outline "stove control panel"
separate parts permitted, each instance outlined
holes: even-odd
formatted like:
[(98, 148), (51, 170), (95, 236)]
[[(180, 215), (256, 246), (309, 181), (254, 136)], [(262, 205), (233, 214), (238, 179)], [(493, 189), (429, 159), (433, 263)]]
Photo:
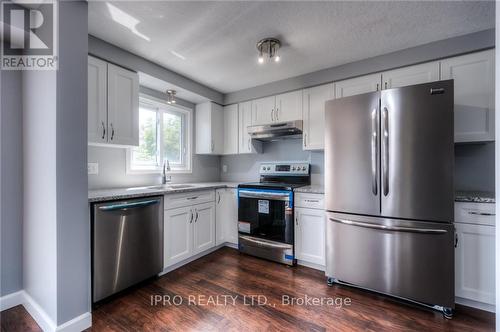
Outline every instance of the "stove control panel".
[(260, 175), (268, 175), (272, 174), (279, 175), (308, 175), (310, 166), (308, 163), (297, 162), (299, 163), (262, 163), (260, 167)]

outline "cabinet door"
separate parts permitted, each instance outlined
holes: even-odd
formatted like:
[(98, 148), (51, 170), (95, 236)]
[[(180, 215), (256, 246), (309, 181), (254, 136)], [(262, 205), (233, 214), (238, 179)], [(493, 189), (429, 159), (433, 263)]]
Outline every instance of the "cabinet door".
[(455, 121), (455, 142), (493, 141), (495, 139), (494, 130), (494, 93), (495, 89), (494, 72), (494, 50), (487, 50), (489, 51), (480, 52), (452, 58), (441, 61), (441, 80), (454, 79), (454, 97), (455, 103), (454, 107)]
[(455, 296), (489, 304), (495, 305), (495, 227), (489, 226), (455, 223), (457, 239), (456, 253), (455, 258)]
[(295, 211), (296, 224), (295, 233), (295, 241), (296, 259), (325, 266), (325, 214), (323, 210), (312, 209), (296, 208)]
[(418, 65), (410, 66), (394, 70), (383, 72), (382, 75), (383, 89), (395, 88), (412, 85), (432, 82), (434, 81), (438, 81), (440, 75), (439, 62), (431, 62)]
[(90, 56), (88, 58), (88, 142), (95, 143), (107, 143), (108, 132), (107, 129), (108, 125), (107, 122), (107, 64), (106, 62)]
[(239, 139), (238, 132), (239, 123), (238, 120), (238, 104), (226, 106), (223, 108), (224, 124), (224, 128), (223, 153), (227, 155), (228, 154), (237, 154), (238, 152)]
[(237, 189), (224, 188), (226, 189), (218, 189), (216, 192), (216, 221), (217, 245), (221, 244), (225, 242), (229, 242), (234, 244), (238, 244), (238, 231), (237, 226), (238, 220)]
[(164, 215), (164, 267), (167, 267), (188, 258), (192, 255), (193, 242), (193, 223), (194, 215), (190, 206), (175, 209), (165, 210)]
[(238, 115), (239, 127), (238, 134), (239, 138), (238, 140), (239, 144), (238, 153), (240, 154), (244, 154), (259, 153), (262, 149), (262, 143), (259, 141), (252, 140), (250, 134), (249, 136), (247, 127), (252, 125), (252, 112), (253, 114), (252, 105), (252, 101), (249, 101), (238, 104)]
[(219, 104), (212, 103), (211, 120), (211, 126), (212, 146), (211, 148), (212, 154), (221, 155), (224, 151), (224, 114), (222, 106), (218, 105)]
[(139, 143), (139, 126), (138, 122), (139, 116), (139, 82), (138, 75), (139, 74), (108, 63), (108, 143), (123, 145), (137, 146)]
[(215, 207), (213, 202), (210, 202), (193, 206), (194, 215), (194, 224), (193, 240), (194, 238), (193, 254), (199, 253), (209, 249), (215, 246)]
[(381, 74), (371, 74), (373, 75), (368, 75), (345, 80), (341, 81), (335, 83), (335, 98), (339, 98), (376, 91), (380, 90), (381, 82)]
[(324, 149), (324, 134), (325, 112), (325, 103), (326, 101), (334, 98), (334, 83), (323, 85), (303, 90), (303, 150), (319, 150)]
[(253, 125), (257, 125), (268, 124), (275, 122), (275, 96), (270, 96), (272, 97), (268, 97), (257, 99), (252, 101), (253, 109)]
[(276, 110), (274, 114), (276, 122), (284, 122), (302, 119), (302, 92), (301, 90), (295, 91), (278, 95), (276, 97)]

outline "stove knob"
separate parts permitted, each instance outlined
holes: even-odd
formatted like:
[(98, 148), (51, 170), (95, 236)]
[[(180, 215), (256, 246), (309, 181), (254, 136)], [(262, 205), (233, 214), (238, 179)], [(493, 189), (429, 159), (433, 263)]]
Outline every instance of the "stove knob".
[(306, 170), (306, 166), (303, 166), (302, 169), (304, 172)]
[(296, 169), (293, 165), (292, 170), (292, 171), (296, 171), (294, 170)]
[(262, 170), (264, 170), (265, 172), (266, 168), (265, 165), (264, 167), (263, 165)]
[(271, 169), (268, 165), (267, 170), (269, 171)]

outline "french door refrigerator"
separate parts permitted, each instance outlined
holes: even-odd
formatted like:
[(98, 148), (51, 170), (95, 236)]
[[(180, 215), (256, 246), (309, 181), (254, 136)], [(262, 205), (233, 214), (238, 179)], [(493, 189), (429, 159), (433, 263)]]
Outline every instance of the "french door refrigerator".
[(326, 102), (325, 159), (326, 237), (326, 274), (330, 285), (334, 282), (344, 283), (402, 298), (432, 307), (443, 312), (450, 319), (454, 308), (454, 228), (453, 224), (454, 204), (453, 174), (454, 158), (453, 97), (453, 80), (448, 80), (380, 91), (332, 100)]

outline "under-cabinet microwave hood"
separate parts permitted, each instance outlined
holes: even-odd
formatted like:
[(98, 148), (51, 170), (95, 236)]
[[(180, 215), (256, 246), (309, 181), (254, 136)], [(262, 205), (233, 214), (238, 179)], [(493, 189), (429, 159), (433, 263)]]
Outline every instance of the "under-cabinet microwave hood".
[(262, 125), (248, 126), (248, 133), (252, 139), (263, 141), (270, 141), (282, 139), (295, 138), (301, 138), (302, 136), (303, 120), (296, 120), (287, 122)]

